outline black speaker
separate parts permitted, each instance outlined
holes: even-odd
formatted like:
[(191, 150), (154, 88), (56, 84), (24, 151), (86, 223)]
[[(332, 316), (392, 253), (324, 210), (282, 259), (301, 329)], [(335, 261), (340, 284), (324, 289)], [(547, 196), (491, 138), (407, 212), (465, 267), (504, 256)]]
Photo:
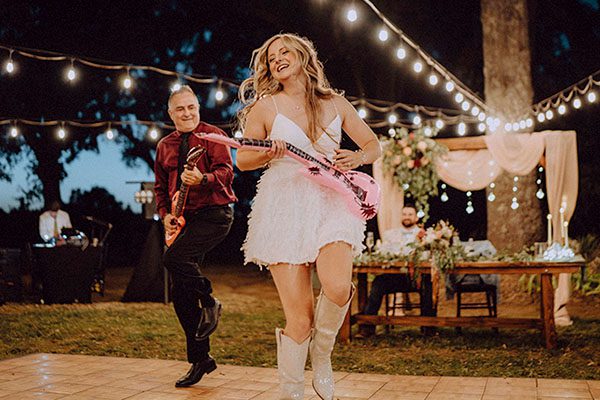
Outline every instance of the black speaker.
[(10, 302), (19, 302), (23, 300), (23, 285), (21, 277), (21, 249), (0, 248), (0, 305), (3, 301)]

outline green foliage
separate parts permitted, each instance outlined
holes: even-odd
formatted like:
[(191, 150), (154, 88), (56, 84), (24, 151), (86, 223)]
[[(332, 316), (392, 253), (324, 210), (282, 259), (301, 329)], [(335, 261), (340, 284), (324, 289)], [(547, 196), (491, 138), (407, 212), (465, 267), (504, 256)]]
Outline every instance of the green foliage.
[(409, 132), (406, 128), (398, 129), (396, 136), (392, 139), (384, 139), (383, 144), (384, 149), (383, 162), (384, 170), (392, 175), (395, 183), (404, 190), (406, 196), (414, 200), (418, 209), (422, 210), (425, 214), (422, 220), (427, 222), (429, 209), (428, 200), (429, 196), (434, 196), (438, 194), (437, 186), (439, 179), (435, 165), (436, 161), (443, 155), (447, 153), (448, 149), (426, 136), (423, 127)]

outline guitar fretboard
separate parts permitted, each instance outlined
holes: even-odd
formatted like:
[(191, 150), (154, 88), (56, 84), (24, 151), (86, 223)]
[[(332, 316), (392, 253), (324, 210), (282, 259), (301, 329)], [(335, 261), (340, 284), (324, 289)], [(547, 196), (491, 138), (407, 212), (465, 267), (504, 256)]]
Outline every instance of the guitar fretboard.
[[(339, 171), (327, 160), (327, 162), (323, 162), (315, 157), (301, 150), (292, 144), (286, 143), (286, 150), (303, 159), (318, 165), (320, 167), (329, 172), (337, 178), (343, 181), (346, 185), (349, 188), (354, 192), (359, 199), (364, 200), (365, 196), (364, 190), (350, 181), (347, 176)], [(235, 138), (235, 140), (243, 146), (269, 148), (273, 145), (271, 140), (240, 138)]]

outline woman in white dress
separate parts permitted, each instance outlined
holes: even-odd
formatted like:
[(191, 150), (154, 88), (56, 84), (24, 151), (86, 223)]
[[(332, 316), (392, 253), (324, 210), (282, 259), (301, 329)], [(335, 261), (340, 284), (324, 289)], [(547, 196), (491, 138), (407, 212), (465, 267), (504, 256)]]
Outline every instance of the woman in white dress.
[[(354, 290), (351, 282), (353, 254), (362, 251), (365, 223), (347, 209), (340, 194), (311, 180), (298, 171), (303, 165), (285, 154), (285, 141), (314, 156), (323, 156), (334, 162), (338, 169), (346, 171), (374, 161), (381, 155), (379, 140), (348, 101), (330, 88), (311, 41), (293, 34), (278, 34), (269, 39), (259, 48), (254, 51), (251, 64), (254, 73), (240, 87), (240, 100), (247, 106), (238, 114), (245, 138), (274, 140), (268, 153), (241, 148), (237, 154), (237, 167), (242, 170), (253, 170), (270, 165), (260, 179), (250, 216), (248, 235), (243, 247), (246, 261), (268, 266), (277, 288), (286, 318), (285, 329), (276, 329), (277, 353), (281, 399), (302, 399), (304, 392), (304, 368), (309, 350), (313, 372), (313, 387), (321, 399), (333, 399), (334, 387), (331, 363), (331, 354), (337, 334), (350, 304)], [(310, 267), (314, 265), (323, 289), (315, 310)], [(339, 148), (342, 128), (361, 149), (357, 152)]]

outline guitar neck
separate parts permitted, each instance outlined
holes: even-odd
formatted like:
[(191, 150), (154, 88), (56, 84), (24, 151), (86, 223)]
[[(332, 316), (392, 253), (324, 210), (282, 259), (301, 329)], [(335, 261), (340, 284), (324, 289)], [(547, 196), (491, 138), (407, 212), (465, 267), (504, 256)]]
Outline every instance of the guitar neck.
[[(330, 170), (333, 166), (331, 164), (325, 163), (313, 156), (301, 150), (295, 146), (289, 143), (286, 143), (286, 150), (289, 155), (298, 160), (304, 163), (308, 162), (317, 164), (326, 170)], [(234, 139), (241, 145), (245, 147), (249, 147), (258, 148), (263, 150), (268, 149), (272, 146), (272, 141), (268, 140), (241, 138), (239, 139)]]

